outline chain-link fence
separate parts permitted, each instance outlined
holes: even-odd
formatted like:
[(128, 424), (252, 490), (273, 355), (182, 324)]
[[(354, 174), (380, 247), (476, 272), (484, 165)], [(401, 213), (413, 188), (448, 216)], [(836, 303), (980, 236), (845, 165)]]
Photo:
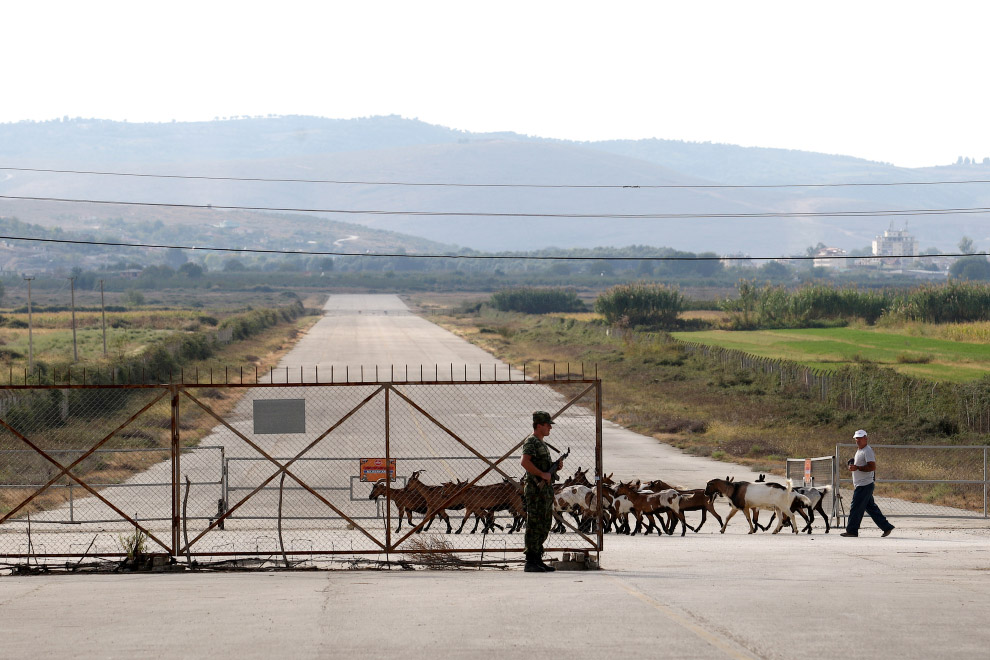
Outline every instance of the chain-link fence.
[[(939, 517), (988, 517), (988, 453), (990, 446), (913, 445), (872, 445), (877, 458), (876, 482), (874, 496), (886, 516)], [(852, 458), (856, 450), (856, 444), (837, 444), (835, 454), (838, 479), (846, 509), (851, 501), (853, 488), (851, 474), (846, 469), (847, 461)]]
[[(436, 552), (519, 551), (523, 549), (520, 446), (532, 429), (532, 410), (548, 410), (556, 419), (549, 442), (570, 453), (563, 474), (582, 468), (601, 475), (600, 380), (582, 379), (554, 381), (400, 382), (301, 384), (10, 387), (0, 392), (0, 558), (125, 556), (141, 543), (143, 552), (202, 558), (240, 555), (291, 556)], [(600, 550), (602, 535), (583, 531), (567, 519), (564, 533), (550, 535), (548, 550)]]

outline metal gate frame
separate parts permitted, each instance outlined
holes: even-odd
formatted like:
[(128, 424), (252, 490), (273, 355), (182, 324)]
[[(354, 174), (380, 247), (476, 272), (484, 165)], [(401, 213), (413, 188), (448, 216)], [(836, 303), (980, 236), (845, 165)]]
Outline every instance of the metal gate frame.
[[(289, 477), (372, 542), (372, 546), (347, 550), (323, 549), (285, 551), (285, 555), (310, 555), (404, 553), (423, 554), (423, 549), (404, 549), (399, 546), (424, 526), (434, 512), (430, 509), (419, 523), (399, 538), (393, 540), (391, 484), (386, 479), (385, 542), (379, 541), (371, 532), (324, 497), (291, 470), (292, 465), (331, 434), (353, 415), (380, 395), (384, 396), (385, 456), (391, 458), (390, 431), (390, 408), (392, 396), (396, 396), (484, 463), (486, 467), (435, 508), (441, 509), (493, 471), (513, 479), (499, 466), (523, 445), (524, 437), (497, 459), (491, 460), (399, 389), (402, 385), (417, 386), (527, 385), (582, 384), (587, 385), (550, 415), (554, 419), (590, 394), (594, 394), (595, 437), (595, 475), (603, 475), (602, 450), (601, 380), (597, 378), (558, 378), (555, 372), (552, 380), (546, 379), (455, 381), (390, 381), (327, 383), (194, 383), (150, 385), (8, 385), (2, 389), (44, 390), (61, 389), (157, 389), (159, 393), (115, 429), (101, 438), (72, 462), (64, 465), (26, 436), (9, 425), (0, 414), (0, 425), (57, 469), (57, 474), (0, 519), (1, 525), (55, 484), (63, 476), (69, 478), (120, 516), (120, 522), (127, 523), (156, 543), (160, 551), (146, 553), (152, 556), (246, 556), (271, 553), (247, 550), (194, 552), (192, 547), (207, 534), (228, 519), (232, 513), (275, 479)], [(166, 396), (170, 399), (171, 419), (170, 439), (171, 485), (171, 540), (163, 540), (105, 498), (83, 478), (72, 473), (73, 469)], [(183, 399), (196, 406), (274, 465), (274, 472), (246, 496), (215, 518), (191, 540), (180, 540), (183, 535), (181, 499), (181, 434), (179, 424), (180, 403)], [(229, 423), (208, 404), (196, 397), (190, 390), (205, 387), (218, 389), (355, 387), (377, 386), (372, 392), (288, 460), (275, 458)], [(596, 533), (590, 536), (564, 519), (564, 524), (580, 537), (587, 545), (546, 547), (553, 551), (601, 551), (603, 547), (602, 510), (598, 507)], [(0, 553), (3, 558), (85, 557), (86, 553)], [(455, 548), (452, 552), (461, 553), (484, 552), (483, 545), (479, 548)], [(595, 482), (598, 503), (602, 501), (602, 482), (598, 477)], [(122, 557), (122, 552), (101, 554)], [(504, 549), (521, 552), (523, 547)]]

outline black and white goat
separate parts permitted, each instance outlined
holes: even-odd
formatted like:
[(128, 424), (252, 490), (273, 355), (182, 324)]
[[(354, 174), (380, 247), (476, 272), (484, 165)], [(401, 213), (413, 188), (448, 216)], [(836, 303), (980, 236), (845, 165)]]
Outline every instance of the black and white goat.
[[(807, 506), (811, 506), (807, 496), (792, 492), (792, 482), (788, 479), (786, 487), (776, 484), (764, 483), (738, 482), (729, 479), (713, 479), (706, 484), (705, 495), (713, 498), (718, 495), (726, 496), (732, 507), (719, 532), (724, 533), (728, 523), (737, 511), (742, 510), (750, 527), (750, 533), (756, 533), (750, 513), (758, 509), (773, 509), (779, 517), (778, 524), (773, 533), (779, 533), (785, 519), (791, 519), (794, 515), (790, 508), (795, 498)], [(797, 526), (792, 524), (794, 533), (797, 533)]]
[[(830, 485), (815, 487), (793, 487), (793, 493), (804, 495), (811, 503), (807, 505), (795, 498), (791, 510), (795, 513), (799, 513), (807, 522), (800, 532), (811, 534), (816, 510), (820, 513), (826, 528), (825, 533), (829, 533), (830, 529), (829, 517), (822, 508), (825, 497), (833, 489)], [(757, 516), (754, 514), (754, 525), (763, 530), (768, 529), (774, 520), (775, 512), (764, 527), (757, 522)], [(791, 524), (790, 519), (783, 524)]]

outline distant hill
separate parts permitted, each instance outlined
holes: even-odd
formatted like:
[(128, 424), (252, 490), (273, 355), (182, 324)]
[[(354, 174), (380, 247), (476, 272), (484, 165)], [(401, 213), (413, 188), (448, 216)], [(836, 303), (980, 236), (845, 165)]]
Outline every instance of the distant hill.
[[(427, 245), (491, 251), (643, 244), (695, 251), (765, 255), (800, 253), (819, 242), (849, 249), (862, 248), (891, 224), (890, 218), (699, 218), (653, 219), (602, 216), (657, 214), (754, 214), (770, 212), (990, 207), (990, 185), (775, 188), (680, 188), (699, 184), (742, 185), (990, 179), (990, 167), (974, 165), (911, 170), (839, 155), (660, 140), (581, 142), (542, 139), (509, 133), (473, 134), (392, 116), (345, 120), (290, 116), (192, 123), (136, 124), (96, 120), (0, 124), (0, 166), (222, 177), (451, 184), (502, 184), (479, 187), (464, 186), (362, 185), (126, 177), (0, 171), (0, 195), (330, 210), (338, 212), (283, 215), (271, 223), (283, 234), (296, 224), (318, 234), (321, 222), (338, 221), (426, 240), (417, 247), (411, 238), (396, 238), (413, 252)], [(169, 223), (202, 225), (205, 211), (0, 200), (0, 214), (48, 226), (91, 227), (108, 218), (166, 218)], [(897, 217), (897, 228), (906, 221), (922, 246), (952, 250), (964, 234), (974, 239), (978, 248), (990, 248), (990, 230), (980, 214)], [(435, 216), (401, 211), (480, 214)], [(244, 224), (237, 212), (226, 212), (233, 223)]]

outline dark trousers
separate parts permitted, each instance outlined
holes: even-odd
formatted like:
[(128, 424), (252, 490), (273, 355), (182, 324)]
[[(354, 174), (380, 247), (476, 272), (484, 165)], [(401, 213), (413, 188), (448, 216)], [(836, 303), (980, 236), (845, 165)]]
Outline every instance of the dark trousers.
[(873, 496), (875, 484), (871, 483), (866, 485), (855, 487), (853, 497), (847, 521), (846, 532), (852, 534), (857, 534), (864, 515), (868, 513), (874, 522), (881, 530), (886, 531), (893, 528), (876, 504)]

